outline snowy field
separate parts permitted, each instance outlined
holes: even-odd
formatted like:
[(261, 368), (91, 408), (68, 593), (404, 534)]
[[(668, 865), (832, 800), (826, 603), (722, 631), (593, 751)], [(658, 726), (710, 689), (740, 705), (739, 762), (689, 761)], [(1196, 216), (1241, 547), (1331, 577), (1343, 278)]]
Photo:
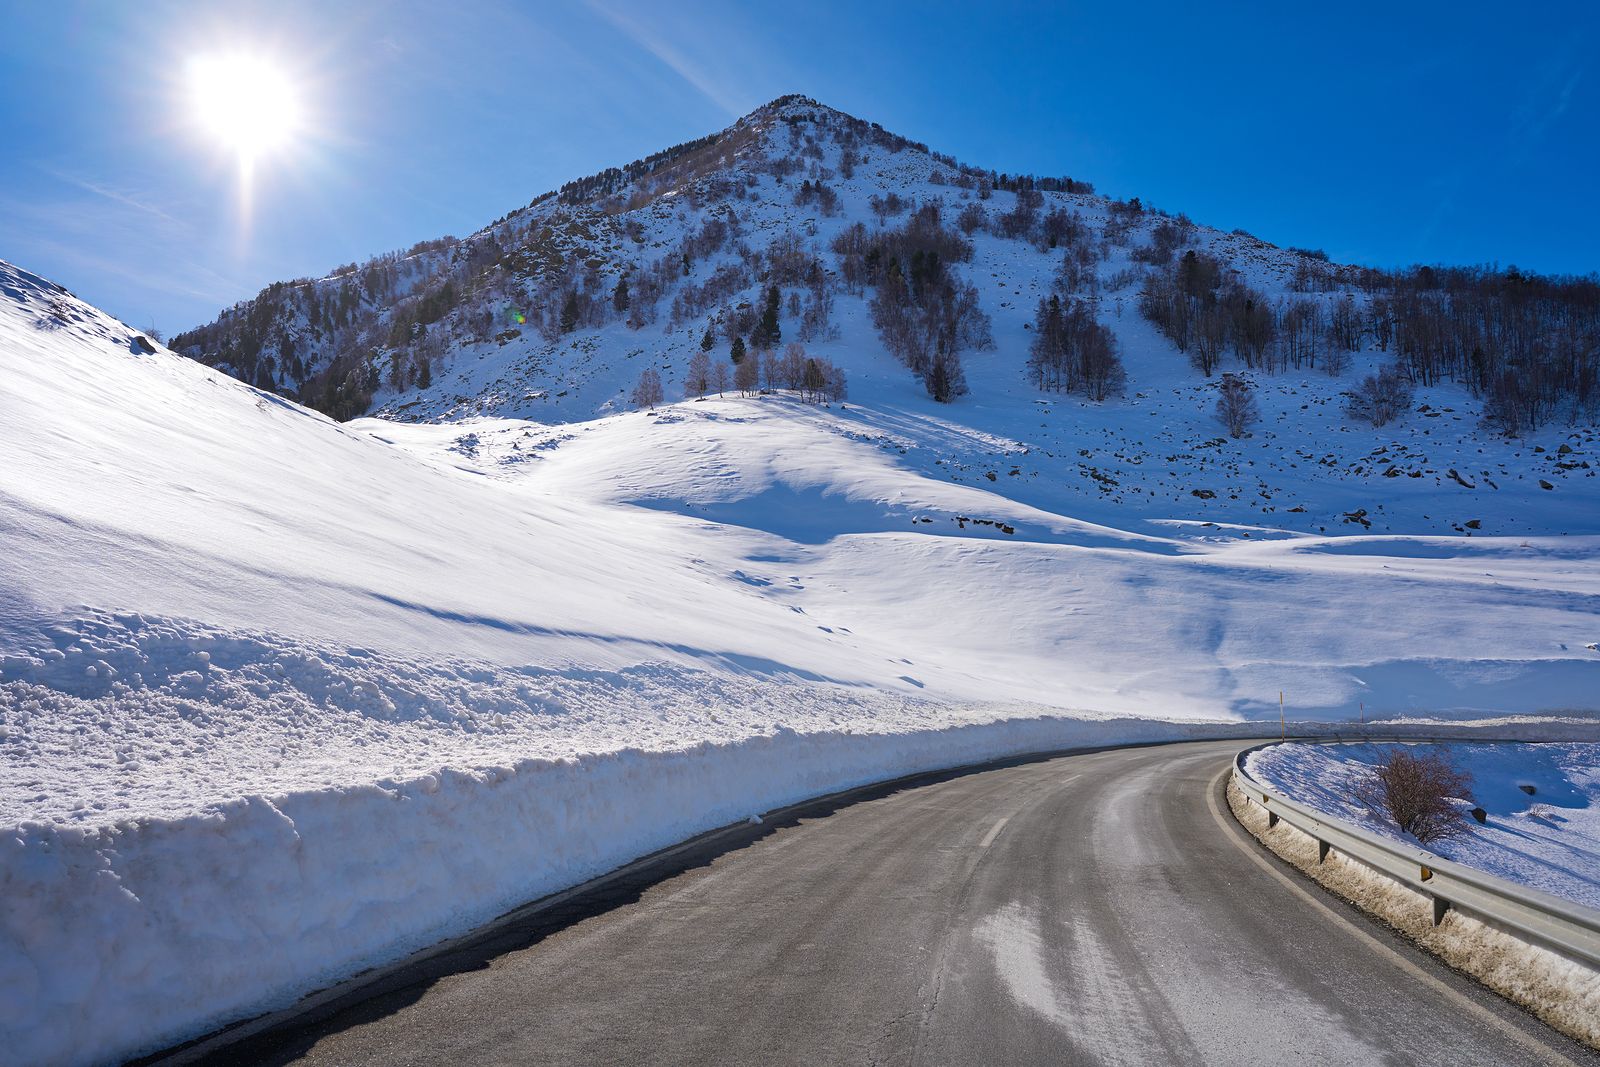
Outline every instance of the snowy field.
[[(506, 419), (415, 427), (370, 421), (344, 427), (172, 355), (134, 351), (128, 329), (18, 270), (0, 267), (0, 431), (7, 460), (0, 495), (0, 869), (0, 1021), (27, 1063), (85, 1063), (157, 1046), (272, 1006), (699, 831), (810, 795), (916, 770), (1068, 745), (1253, 733), (1285, 687), (1295, 714), (1346, 720), (1357, 711), (1443, 715), (1591, 710), (1595, 691), (1592, 537), (1353, 539), (1165, 521), (1119, 526), (1049, 510), (1002, 468), (996, 479), (945, 475), (939, 448), (980, 434), (913, 405), (816, 409), (777, 398), (707, 401), (553, 427)], [(45, 331), (37, 321), (52, 301), (70, 320)]]
[(1600, 682), (1591, 604), (1600, 584), (1593, 535), (1332, 537), (1279, 527), (1206, 525), (1183, 505), (1122, 515), (1112, 501), (1069, 511), (1078, 489), (1032, 472), (1028, 446), (968, 425), (858, 373), (860, 401), (824, 409), (775, 398), (709, 400), (555, 426), (499, 418), (414, 427), (372, 420), (342, 426), (163, 351), (137, 352), (125, 326), (9, 266), (0, 268), (0, 446), (0, 821), (11, 830), (0, 838), (0, 1020), (25, 1062), (85, 1063), (175, 1041), (463, 930), (518, 902), (577, 882), (683, 836), (799, 798), (899, 773), (1063, 745), (1255, 732), (1286, 689), (1294, 716), (1348, 719), (1358, 712), (1444, 716), (1592, 710)]
[[(1472, 775), (1471, 797), (1457, 798), (1463, 811), (1477, 805), (1488, 813), (1484, 825), (1466, 817), (1464, 834), (1425, 845), (1434, 853), (1495, 875), (1600, 909), (1600, 743), (1506, 743), (1491, 744), (1451, 743), (1438, 746), (1457, 767)], [(1375, 818), (1353, 798), (1353, 786), (1389, 751), (1389, 745), (1364, 743), (1325, 745), (1291, 743), (1267, 748), (1248, 756), (1247, 770), (1261, 780), (1322, 811), (1398, 841), (1418, 844), (1389, 821)]]
[[(1491, 440), (1478, 429), (1477, 401), (1451, 385), (1418, 392), (1419, 413), (1381, 431), (1348, 427), (1335, 379), (1289, 374), (1261, 380), (1262, 424), (1249, 439), (1222, 437), (1205, 383), (1132, 309), (1132, 292), (1104, 300), (1131, 377), (1127, 395), (1100, 405), (1032, 390), (1024, 375), (1028, 319), (1054, 268), (1029, 245), (980, 235), (966, 274), (980, 278), (997, 348), (968, 357), (969, 397), (937, 406), (878, 343), (860, 297), (837, 297), (837, 338), (811, 346), (849, 372), (850, 400), (821, 407), (778, 396), (675, 402), (644, 414), (621, 403), (643, 365), (660, 366), (674, 398), (699, 331), (632, 332), (619, 322), (548, 344), (533, 335), (453, 350), (429, 390), (379, 395), (385, 417), (340, 424), (166, 351), (141, 352), (130, 329), (26, 271), (0, 262), (0, 1031), (21, 1063), (91, 1063), (175, 1042), (418, 948), (696, 832), (820, 793), (904, 773), (1056, 747), (1276, 731), (1280, 691), (1304, 729), (1376, 717), (1558, 737), (1593, 738), (1600, 705), (1600, 509), (1593, 428), (1550, 427), (1534, 441)], [(927, 157), (902, 152), (839, 184), (847, 223), (873, 187), (930, 190)], [(766, 177), (739, 206), (756, 244), (801, 221)], [(664, 199), (643, 210), (652, 247), (699, 223)], [(1208, 230), (1203, 240), (1260, 259), (1256, 283), (1282, 285), (1283, 256)]]

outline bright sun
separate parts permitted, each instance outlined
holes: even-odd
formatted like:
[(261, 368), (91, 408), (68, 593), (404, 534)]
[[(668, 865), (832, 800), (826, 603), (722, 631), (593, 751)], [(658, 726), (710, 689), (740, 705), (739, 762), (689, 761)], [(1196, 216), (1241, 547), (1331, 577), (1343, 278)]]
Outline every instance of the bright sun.
[(258, 158), (284, 149), (292, 139), (300, 123), (299, 99), (294, 86), (282, 70), (270, 61), (246, 53), (197, 57), (189, 65), (189, 90), (196, 120), (205, 134), (236, 154), (242, 164), (248, 167)]

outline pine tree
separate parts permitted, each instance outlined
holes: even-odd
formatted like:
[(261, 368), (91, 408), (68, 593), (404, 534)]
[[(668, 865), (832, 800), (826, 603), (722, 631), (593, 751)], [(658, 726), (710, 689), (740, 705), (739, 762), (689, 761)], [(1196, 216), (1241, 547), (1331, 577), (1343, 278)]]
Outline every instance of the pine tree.
[(715, 339), (712, 331), (709, 326), (705, 332), (700, 343), (701, 351), (708, 352), (715, 346)]
[(425, 358), (418, 360), (417, 387), (420, 389), (428, 389), (431, 385), (431, 375), (430, 362)]
[(569, 291), (562, 308), (560, 318), (560, 328), (563, 333), (571, 332), (577, 325), (579, 314), (579, 308), (576, 291)]
[(763, 313), (751, 336), (751, 343), (756, 349), (769, 350), (776, 348), (781, 339), (781, 327), (779, 321), (779, 312), (781, 297), (778, 287), (774, 285), (768, 289)]
[(737, 335), (732, 342), (730, 357), (735, 366), (743, 362), (746, 354), (746, 346), (743, 338)]
[(614, 310), (619, 314), (627, 311), (629, 304), (629, 292), (625, 276), (619, 276), (612, 300)]

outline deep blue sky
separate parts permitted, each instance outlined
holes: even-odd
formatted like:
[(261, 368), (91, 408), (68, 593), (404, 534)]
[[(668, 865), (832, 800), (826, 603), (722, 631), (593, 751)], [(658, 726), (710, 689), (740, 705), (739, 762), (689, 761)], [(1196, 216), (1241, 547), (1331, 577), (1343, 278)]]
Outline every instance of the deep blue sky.
[[(1335, 259), (1380, 264), (1495, 261), (1548, 272), (1600, 270), (1600, 4), (1534, 4), (1124, 5), (834, 2), (516, 3), (89, 3), (0, 0), (0, 256), (54, 279), (130, 322), (177, 331), (278, 279), (322, 273), (337, 264), (442, 234), (469, 232), (564, 181), (716, 129), (772, 97), (799, 91), (983, 167), (1074, 176), (1223, 228), (1243, 227), (1274, 242), (1325, 248)], [(248, 225), (227, 162), (186, 125), (181, 73), (188, 56), (243, 47), (273, 53), (297, 71), (315, 130), (283, 158), (263, 162)]]

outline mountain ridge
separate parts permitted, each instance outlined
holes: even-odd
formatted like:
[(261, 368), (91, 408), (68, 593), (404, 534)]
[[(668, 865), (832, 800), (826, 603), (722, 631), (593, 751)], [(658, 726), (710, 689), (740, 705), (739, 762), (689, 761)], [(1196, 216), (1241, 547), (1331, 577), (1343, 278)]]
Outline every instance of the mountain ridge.
[[(966, 388), (962, 354), (988, 350), (990, 322), (1019, 312), (995, 265), (1010, 254), (988, 237), (1035, 249), (1029, 293), (1041, 300), (1025, 344), (1000, 350), (1046, 394), (1064, 389), (1106, 400), (1124, 379), (1118, 360), (1129, 344), (1123, 306), (1134, 306), (1208, 380), (1232, 362), (1251, 375), (1320, 367), (1337, 379), (1360, 353), (1378, 353), (1389, 370), (1355, 381), (1354, 417), (1387, 421), (1405, 409), (1413, 386), (1449, 380), (1465, 385), (1493, 429), (1514, 436), (1552, 421), (1590, 419), (1600, 404), (1600, 282), (1473, 268), (1420, 267), (1400, 273), (1332, 263), (1319, 252), (1275, 246), (1241, 231), (1223, 233), (1132, 200), (1109, 200), (1078, 179), (1008, 175), (974, 167), (804, 96), (789, 95), (764, 105), (722, 130), (549, 190), (466, 238), (438, 238), (312, 279), (274, 284), (211, 323), (173, 338), (176, 351), (344, 420), (374, 411), (389, 418), (432, 419), (489, 413), (563, 422), (623, 409), (631, 402), (635, 360), (643, 354), (674, 395), (685, 391), (697, 339), (703, 352), (760, 347), (752, 312), (776, 291), (786, 299), (773, 326), (809, 344), (837, 335), (835, 307), (870, 314), (877, 337), (857, 339), (848, 356), (887, 348), (927, 390), (953, 400)], [(924, 280), (915, 276), (917, 255), (936, 259)], [(699, 370), (702, 393), (717, 376)]]
[[(630, 218), (615, 222), (711, 178), (710, 199), (743, 199), (727, 178), (776, 124), (811, 121), (893, 155), (908, 151), (921, 155), (968, 190), (982, 182), (999, 191), (1021, 187), (1093, 197), (1093, 185), (1070, 177), (1013, 176), (964, 164), (929, 147), (800, 94), (789, 94), (759, 107), (722, 130), (572, 181), (539, 195), (465, 238), (445, 237), (419, 241), (409, 249), (338, 267), (322, 278), (278, 282), (223, 312), (219, 319), (173, 337), (174, 349), (240, 378), (344, 418), (360, 413), (352, 403), (320, 393), (308, 396), (304, 386), (353, 342), (389, 355), (412, 339), (391, 332), (380, 340), (370, 329), (388, 317), (396, 303), (422, 295), (416, 319), (426, 326), (455, 311), (461, 292), (434, 283), (446, 257), (465, 262), (468, 275), (480, 276), (485, 269), (503, 268), (513, 279), (540, 282), (576, 251), (588, 264), (604, 258), (609, 278), (625, 266)], [(517, 228), (516, 224), (539, 210), (563, 207), (582, 213), (551, 226)], [(431, 373), (440, 353), (425, 354)], [(510, 248), (504, 247), (508, 232), (516, 236)]]

